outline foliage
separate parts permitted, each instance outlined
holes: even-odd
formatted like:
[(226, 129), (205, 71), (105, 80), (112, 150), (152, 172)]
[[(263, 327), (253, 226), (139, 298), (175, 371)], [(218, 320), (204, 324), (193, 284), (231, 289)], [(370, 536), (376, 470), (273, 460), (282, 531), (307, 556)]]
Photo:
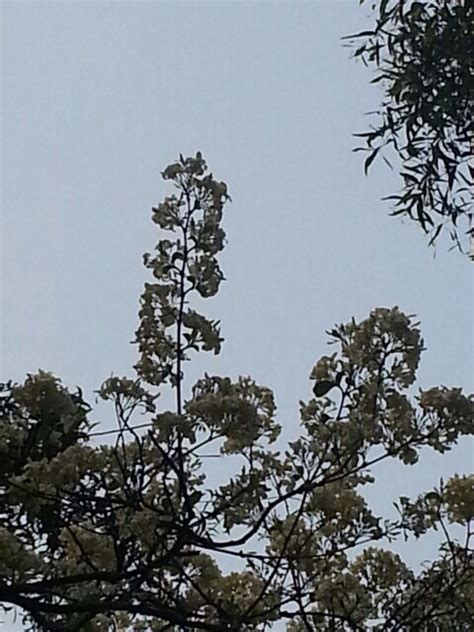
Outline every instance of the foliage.
[[(416, 321), (396, 308), (375, 309), (364, 321), (338, 325), (329, 334), (336, 351), (318, 360), (311, 373), (314, 397), (300, 404), (301, 421), (298, 437), (283, 450), (276, 450), (279, 433), (273, 392), (248, 377), (232, 378), (205, 375), (184, 395), (184, 367), (193, 352), (219, 353), (222, 341), (218, 323), (196, 311), (200, 299), (215, 295), (223, 278), (217, 258), (224, 245), (223, 210), (229, 198), (226, 185), (214, 179), (199, 152), (194, 158), (181, 158), (162, 173), (176, 188), (153, 212), (153, 221), (168, 234), (144, 260), (154, 277), (142, 293), (136, 342), (139, 354), (135, 378), (110, 378), (99, 388), (100, 397), (114, 406), (117, 427), (109, 431), (94, 431), (81, 392), (71, 393), (53, 376), (44, 372), (28, 377), (23, 385), (3, 384), (0, 401), (0, 513), (0, 600), (5, 608), (18, 606), (25, 614), (25, 621), (33, 630), (98, 632), (108, 630), (266, 630), (278, 621), (286, 621), (288, 630), (471, 630), (474, 605), (471, 532), (474, 516), (472, 477), (456, 476), (415, 499), (399, 498), (397, 515), (389, 519), (375, 514), (363, 494), (363, 487), (373, 483), (376, 466), (392, 458), (410, 467), (426, 447), (443, 453), (472, 431), (472, 398), (457, 388), (434, 388), (411, 394), (424, 344)], [(390, 550), (390, 541), (400, 536), (417, 538), (435, 528), (445, 534), (438, 558), (417, 574)], [(211, 448), (220, 455), (218, 480), (214, 482), (204, 454)], [(167, 388), (173, 389), (177, 399), (173, 411), (159, 407), (159, 395)], [(97, 437), (106, 434), (113, 439), (98, 445)], [(229, 573), (231, 562), (239, 567)]]
[(474, 146), (472, 115), (474, 104), (473, 94), (474, 52), (472, 33), (474, 29), (474, 4), (468, 0), (431, 0), (424, 2), (409, 0), (382, 0), (371, 5), (378, 10), (374, 28), (347, 37), (354, 48), (354, 56), (375, 67), (376, 74), (372, 82), (383, 85), (384, 97), (370, 131), (355, 135), (364, 139), (368, 156), (364, 163), (366, 172), (378, 154), (382, 155), (384, 148), (391, 146), (400, 160), (401, 192), (386, 198), (394, 201), (393, 215), (405, 216), (417, 222), (433, 243), (443, 229), (447, 229), (452, 240), (461, 248), (461, 235), (469, 229), (473, 211), (472, 202), (473, 172), (467, 168)]

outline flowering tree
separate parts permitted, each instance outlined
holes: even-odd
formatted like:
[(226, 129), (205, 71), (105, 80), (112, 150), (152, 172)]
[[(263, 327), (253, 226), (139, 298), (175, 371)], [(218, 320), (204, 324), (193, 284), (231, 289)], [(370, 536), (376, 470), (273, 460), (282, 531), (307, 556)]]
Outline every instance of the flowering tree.
[(472, 114), (474, 107), (472, 80), (474, 65), (472, 34), (474, 27), (474, 4), (469, 0), (432, 0), (421, 2), (410, 0), (382, 0), (371, 4), (376, 11), (375, 27), (348, 37), (354, 47), (354, 54), (377, 71), (373, 81), (383, 86), (384, 98), (370, 131), (355, 135), (364, 139), (367, 156), (365, 163), (366, 172), (380, 151), (391, 147), (401, 165), (402, 191), (387, 198), (394, 201), (393, 215), (408, 217), (418, 223), (433, 243), (444, 228), (458, 246), (463, 247), (463, 233), (471, 231), (471, 221), (474, 210), (472, 202), (474, 171), (468, 164), (474, 149)]
[[(136, 342), (139, 353), (134, 378), (109, 378), (98, 391), (115, 410), (116, 428), (96, 431), (88, 419), (90, 410), (80, 391), (70, 392), (49, 372), (28, 376), (24, 384), (3, 383), (0, 393), (0, 601), (5, 609), (18, 607), (30, 630), (98, 632), (108, 630), (267, 630), (282, 620), (290, 631), (400, 630), (471, 630), (474, 611), (471, 532), (474, 515), (473, 477), (457, 476), (414, 499), (399, 498), (396, 520), (374, 514), (361, 492), (375, 481), (376, 468), (389, 459), (398, 459), (408, 467), (417, 461), (422, 447), (447, 452), (462, 435), (472, 434), (472, 398), (457, 388), (436, 387), (409, 396), (424, 345), (416, 322), (398, 309), (375, 309), (365, 320), (336, 326), (329, 334), (336, 350), (316, 363), (312, 372), (314, 398), (300, 404), (299, 438), (280, 449), (273, 392), (244, 376), (236, 380), (205, 374), (185, 395), (184, 368), (194, 353), (221, 351), (220, 324), (197, 311), (200, 300), (215, 296), (223, 279), (217, 256), (224, 246), (223, 209), (229, 198), (226, 185), (214, 179), (200, 153), (194, 157), (182, 158), (165, 169), (162, 176), (176, 188), (153, 212), (153, 220), (166, 235), (143, 261), (154, 277), (141, 296)], [(437, 559), (418, 574), (387, 546), (397, 536), (418, 537), (433, 528), (445, 536)], [(210, 482), (203, 453), (211, 447), (220, 454), (223, 475), (236, 469), (225, 462), (239, 460), (239, 467), (223, 484)], [(171, 388), (176, 398), (173, 410), (162, 409), (158, 395)], [(226, 558), (241, 570), (228, 573)]]

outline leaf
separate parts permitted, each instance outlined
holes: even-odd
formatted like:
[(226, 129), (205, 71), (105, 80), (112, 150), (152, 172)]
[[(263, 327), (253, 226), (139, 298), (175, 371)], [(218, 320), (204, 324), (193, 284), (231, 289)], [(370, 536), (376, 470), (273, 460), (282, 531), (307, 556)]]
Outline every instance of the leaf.
[(434, 231), (428, 243), (429, 247), (430, 246), (434, 244), (442, 229), (443, 225), (441, 224), (439, 224)]
[(418, 185), (419, 183), (417, 178), (409, 173), (405, 172), (401, 172), (401, 174), (400, 175), (405, 179), (414, 184)]
[(428, 492), (425, 496), (425, 500), (429, 501), (430, 502), (432, 501), (436, 503), (440, 503), (442, 500), (440, 494), (434, 491), (430, 491), (432, 492)]
[(178, 251), (179, 252), (175, 252), (172, 256), (171, 261), (173, 265), (176, 264), (177, 259), (178, 260), (180, 260), (184, 261), (184, 255), (183, 253)]
[(378, 83), (383, 80), (387, 78), (386, 77), (384, 74), (382, 74), (375, 77), (375, 78), (370, 81), (370, 83), (374, 84)]
[(361, 55), (365, 52), (366, 48), (365, 44), (356, 50), (353, 55), (355, 57), (357, 57)]
[(376, 156), (380, 149), (380, 147), (377, 147), (369, 156), (366, 160), (364, 164), (364, 171), (366, 176), (368, 174), (368, 170), (370, 166), (373, 162)]
[(341, 37), (341, 40), (347, 40), (359, 38), (364, 37), (371, 37), (376, 33), (372, 30), (367, 30), (356, 33)]
[(386, 11), (388, 0), (381, 0), (380, 7), (380, 16), (383, 17)]
[(328, 380), (323, 380), (316, 383), (313, 388), (313, 392), (316, 397), (321, 397), (325, 395), (335, 386), (336, 386), (336, 382)]

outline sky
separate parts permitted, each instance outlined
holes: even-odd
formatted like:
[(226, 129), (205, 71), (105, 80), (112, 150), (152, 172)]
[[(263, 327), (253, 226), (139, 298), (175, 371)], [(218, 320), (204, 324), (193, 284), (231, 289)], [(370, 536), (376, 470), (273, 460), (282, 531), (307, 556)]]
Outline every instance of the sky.
[[(138, 298), (146, 278), (141, 254), (152, 249), (160, 236), (150, 218), (152, 209), (169, 191), (159, 172), (179, 155), (201, 151), (217, 178), (227, 181), (233, 201), (226, 209), (225, 226), (229, 243), (220, 260), (227, 280), (218, 296), (203, 304), (203, 312), (220, 319), (225, 342), (221, 356), (200, 358), (189, 368), (189, 384), (205, 371), (229, 376), (250, 375), (275, 391), (284, 437), (294, 437), (298, 427), (298, 401), (311, 397), (310, 371), (317, 358), (328, 352), (326, 330), (353, 317), (361, 320), (375, 307), (396, 305), (420, 319), (426, 348), (419, 372), (419, 387), (443, 384), (472, 389), (472, 266), (444, 241), (433, 251), (416, 226), (388, 216), (389, 207), (380, 198), (397, 191), (398, 178), (380, 161), (365, 178), (353, 133), (367, 130), (367, 112), (377, 108), (382, 94), (370, 82), (371, 72), (352, 59), (339, 38), (370, 26), (367, 12), (354, 0), (271, 2), (267, 1), (97, 2), (2, 2), (2, 161), (0, 378), (19, 380), (41, 368), (58, 374), (68, 386), (80, 385), (90, 397), (108, 375), (129, 375), (137, 353), (131, 342), (137, 325)], [(386, 508), (398, 494), (411, 495), (437, 484), (441, 476), (472, 469), (471, 445), (465, 442), (446, 456), (428, 454), (420, 466), (402, 470), (394, 465), (384, 466), (380, 486), (370, 495), (375, 507)], [(407, 545), (405, 558), (416, 565), (434, 553), (432, 541)], [(103, 429), (113, 422), (100, 408)]]

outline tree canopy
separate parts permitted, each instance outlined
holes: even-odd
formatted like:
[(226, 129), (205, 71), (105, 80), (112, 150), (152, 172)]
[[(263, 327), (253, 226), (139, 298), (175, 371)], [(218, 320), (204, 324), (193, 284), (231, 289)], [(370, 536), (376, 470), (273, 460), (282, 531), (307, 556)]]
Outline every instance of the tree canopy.
[[(314, 397), (301, 402), (298, 437), (282, 447), (273, 391), (244, 375), (236, 379), (206, 374), (191, 387), (185, 383), (185, 366), (197, 352), (219, 353), (223, 341), (219, 323), (200, 312), (201, 300), (215, 296), (224, 277), (217, 258), (224, 247), (223, 210), (230, 199), (226, 184), (214, 178), (200, 152), (169, 165), (161, 176), (175, 188), (151, 213), (161, 237), (153, 253), (144, 254), (144, 263), (153, 276), (141, 295), (136, 340), (138, 356), (133, 377), (109, 377), (97, 392), (114, 409), (116, 426), (106, 429), (91, 422), (91, 410), (79, 389), (73, 393), (47, 371), (28, 376), (23, 384), (3, 383), (0, 392), (0, 601), (4, 608), (20, 608), (30, 629), (41, 631), (171, 630), (262, 631), (284, 621), (289, 631), (401, 630), (472, 630), (474, 603), (472, 528), (474, 517), (473, 477), (457, 475), (414, 498), (395, 498), (398, 514), (392, 518), (374, 513), (363, 493), (376, 479), (378, 466), (393, 458), (410, 468), (427, 448), (443, 453), (473, 431), (473, 397), (456, 387), (437, 386), (413, 392), (424, 343), (416, 319), (397, 308), (375, 308), (363, 321), (336, 325), (327, 333), (335, 351), (318, 359), (310, 375)], [(444, 534), (437, 558), (417, 572), (389, 547), (398, 537), (418, 538), (434, 528)], [(219, 455), (222, 480), (213, 480), (208, 451)], [(172, 410), (160, 405), (160, 396), (169, 388), (175, 395)]]
[(386, 197), (394, 203), (392, 214), (413, 219), (429, 237), (431, 245), (445, 229), (457, 246), (465, 248), (465, 234), (471, 232), (474, 172), (468, 168), (474, 149), (473, 109), (474, 48), (472, 34), (474, 30), (474, 6), (471, 0), (432, 0), (421, 2), (410, 0), (382, 0), (371, 4), (376, 16), (374, 28), (346, 37), (354, 48), (354, 56), (376, 70), (372, 82), (383, 86), (383, 100), (374, 117), (369, 131), (357, 135), (366, 143), (360, 149), (369, 153), (365, 161), (366, 172), (378, 155), (393, 156), (400, 163), (401, 192)]

